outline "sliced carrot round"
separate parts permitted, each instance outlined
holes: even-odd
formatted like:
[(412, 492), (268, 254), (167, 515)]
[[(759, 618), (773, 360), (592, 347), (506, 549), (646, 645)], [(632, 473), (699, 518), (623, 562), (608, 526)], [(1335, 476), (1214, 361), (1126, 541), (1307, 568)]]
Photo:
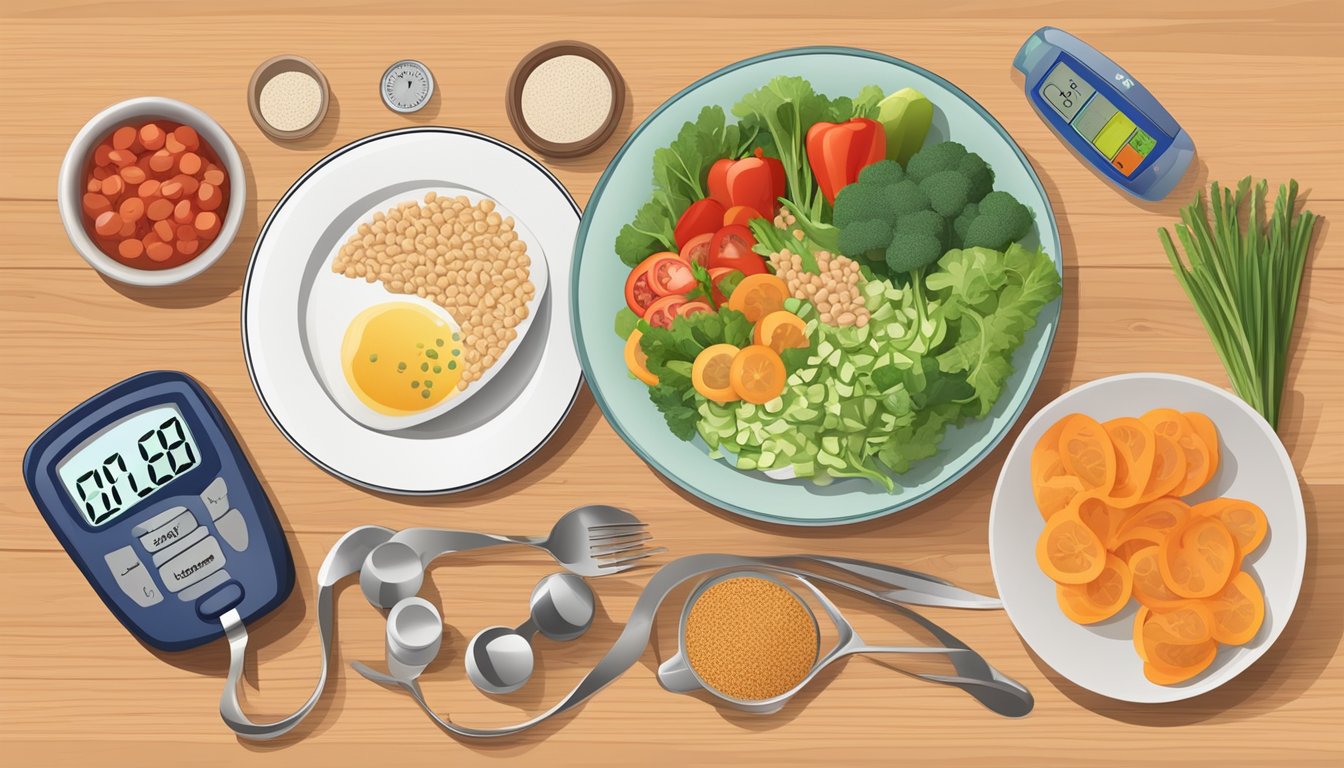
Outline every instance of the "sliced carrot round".
[(1101, 541), (1091, 529), (1081, 521), (1075, 511), (1067, 509), (1049, 518), (1037, 544), (1037, 560), (1044, 573), (1057, 582), (1068, 584), (1086, 584), (1099, 576), (1106, 563), (1106, 550)]
[(1186, 681), (1206, 670), (1217, 656), (1217, 641), (1209, 640), (1199, 644), (1189, 645), (1158, 644), (1156, 651), (1147, 651), (1153, 659), (1144, 663), (1144, 674), (1149, 681), (1159, 685), (1175, 685)]
[(1235, 541), (1226, 527), (1216, 518), (1193, 516), (1172, 530), (1160, 546), (1158, 564), (1163, 580), (1174, 593), (1187, 598), (1204, 598), (1219, 593), (1231, 577), (1240, 560)]
[(1151, 427), (1155, 435), (1163, 435), (1173, 440), (1185, 458), (1185, 476), (1170, 492), (1176, 496), (1186, 496), (1204, 485), (1209, 475), (1209, 449), (1182, 413), (1173, 409), (1155, 409), (1142, 416), (1140, 420)]
[(1125, 417), (1108, 421), (1103, 426), (1113, 446), (1116, 459), (1116, 479), (1108, 497), (1113, 505), (1127, 509), (1137, 504), (1145, 489), (1151, 470), (1155, 452), (1154, 437), (1150, 428), (1137, 419)]
[(1158, 532), (1147, 529), (1158, 541), (1139, 536), (1135, 536), (1121, 542), (1110, 548), (1110, 552), (1128, 564), (1138, 552), (1143, 549), (1157, 546), (1163, 536)]
[(1085, 584), (1056, 584), (1057, 600), (1065, 615), (1078, 624), (1089, 624), (1105, 620), (1116, 614), (1129, 602), (1132, 586), (1132, 579), (1127, 565), (1115, 555), (1107, 555), (1101, 573), (1093, 580)]
[(1163, 578), (1159, 565), (1160, 547), (1154, 544), (1140, 549), (1129, 558), (1128, 563), (1133, 579), (1133, 594), (1141, 604), (1153, 610), (1169, 610), (1180, 605), (1184, 600), (1169, 588)]
[(1252, 502), (1230, 498), (1219, 498), (1196, 505), (1192, 510), (1193, 515), (1217, 518), (1231, 533), (1236, 540), (1239, 548), (1243, 555), (1254, 551), (1263, 541), (1268, 532), (1268, 523), (1264, 511)]
[(1140, 605), (1135, 616), (1132, 633), (1133, 637), (1133, 644), (1138, 655), (1143, 661), (1147, 662), (1146, 653), (1143, 646), (1143, 627), (1152, 614), (1148, 606)]
[(1209, 462), (1205, 484), (1212, 478), (1220, 465), (1220, 450), (1217, 430), (1211, 419), (1202, 413), (1192, 411), (1182, 413), (1195, 434), (1204, 444), (1208, 451)]
[(1265, 615), (1265, 609), (1262, 591), (1251, 575), (1241, 570), (1232, 578), (1220, 593), (1204, 601), (1213, 617), (1212, 635), (1217, 641), (1233, 645), (1242, 645), (1250, 641), (1260, 629)]
[(1078, 516), (1097, 536), (1108, 548), (1113, 544), (1124, 512), (1108, 505), (1104, 499), (1088, 491), (1075, 497), (1070, 506)]
[(806, 323), (796, 315), (783, 309), (765, 315), (758, 323), (754, 331), (755, 343), (771, 347), (778, 352), (792, 348), (807, 348), (810, 344), (806, 331)]
[(1041, 483), (1033, 484), (1033, 494), (1039, 511), (1044, 519), (1048, 520), (1055, 514), (1071, 505), (1078, 496), (1084, 493), (1082, 483), (1078, 478), (1068, 475), (1061, 475)]
[[(1151, 615), (1144, 628), (1146, 638), (1154, 642), (1163, 642), (1180, 645), (1190, 645), (1202, 643), (1213, 637), (1213, 617), (1211, 609), (1201, 601), (1188, 600), (1173, 608), (1167, 609), (1151, 609)], [(1147, 649), (1151, 657), (1152, 648), (1150, 644)]]
[(779, 353), (765, 345), (750, 345), (738, 352), (731, 362), (729, 380), (732, 389), (739, 398), (753, 404), (763, 404), (779, 396), (785, 388), (787, 373)]
[(728, 304), (729, 308), (742, 313), (753, 323), (758, 321), (770, 313), (782, 310), (785, 300), (790, 296), (787, 284), (780, 278), (767, 272), (747, 276), (735, 287), (729, 297)]
[(1154, 434), (1154, 458), (1149, 478), (1139, 499), (1139, 503), (1147, 503), (1169, 494), (1186, 479), (1186, 462), (1184, 454), (1175, 440), (1164, 435)]
[(1114, 448), (1103, 427), (1093, 419), (1083, 414), (1072, 414), (1064, 418), (1065, 422), (1060, 434), (1060, 451), (1065, 466), (1071, 474), (1080, 478), (1086, 488), (1105, 494), (1110, 492), (1116, 480), (1116, 458)]
[(635, 328), (625, 342), (624, 357), (628, 370), (641, 381), (650, 387), (659, 384), (659, 378), (647, 368), (647, 356), (644, 352), (640, 343), (642, 332)]
[[(1179, 499), (1172, 497), (1163, 497), (1138, 508), (1121, 523), (1118, 539), (1127, 540), (1127, 532), (1137, 529), (1146, 529), (1158, 531), (1164, 534), (1186, 520), (1190, 515), (1190, 507)], [(1158, 538), (1155, 543), (1161, 543)]]
[(692, 367), (692, 385), (697, 392), (706, 398), (721, 403), (733, 402), (740, 399), (731, 384), (730, 372), (733, 361), (740, 352), (738, 348), (730, 344), (717, 344), (706, 348), (697, 355)]
[(1048, 428), (1033, 448), (1031, 456), (1031, 475), (1034, 483), (1046, 482), (1056, 477), (1068, 475), (1068, 469), (1064, 466), (1060, 449), (1060, 437), (1062, 433), (1067, 419), (1060, 419)]

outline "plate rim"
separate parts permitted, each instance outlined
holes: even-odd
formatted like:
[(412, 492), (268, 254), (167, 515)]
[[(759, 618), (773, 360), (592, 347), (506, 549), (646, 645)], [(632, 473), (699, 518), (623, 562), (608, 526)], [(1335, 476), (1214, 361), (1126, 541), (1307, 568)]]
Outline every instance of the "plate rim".
[[(1225, 679), (1212, 684), (1207, 679), (1196, 685), (1186, 687), (1162, 686), (1162, 691), (1169, 691), (1171, 695), (1140, 698), (1117, 695), (1096, 689), (1076, 680), (1050, 663), (1023, 634), (1007, 600), (1003, 600), (1003, 609), (1018, 636), (1031, 652), (1052, 671), (1079, 688), (1113, 700), (1141, 704), (1160, 704), (1186, 700), (1209, 693), (1236, 679), (1262, 658), (1278, 640), (1296, 610), (1305, 574), (1307, 537), (1306, 510), (1297, 469), (1277, 433), (1259, 413), (1239, 397), (1209, 382), (1185, 375), (1154, 371), (1140, 371), (1112, 375), (1089, 381), (1068, 390), (1046, 404), (1024, 425), (1010, 451), (1010, 455), (1018, 449), (1022, 436), (1039, 420), (1047, 409), (1081, 392), (1134, 380), (1155, 380), (1193, 386), (1228, 401), (1251, 418), (1258, 427), (1272, 438), (1271, 447), (1293, 479), (1290, 489), (1300, 521), (1302, 534), (1296, 553), (1297, 566), (1287, 613), (1272, 626), (1264, 644), (1255, 649), (1243, 668)], [(1001, 567), (995, 554), (993, 531), (1009, 461), (1006, 457), (991, 499), (989, 519), (986, 528), (986, 539), (992, 573), (998, 594), (1003, 597), (999, 584)]]
[[(584, 377), (604, 418), (627, 446), (662, 477), (699, 499), (735, 515), (762, 522), (804, 528), (850, 525), (883, 518), (929, 500), (955, 484), (993, 452), (1021, 418), (1040, 381), (1054, 345), (1064, 300), (1064, 261), (1058, 223), (1051, 200), (1033, 164), (1002, 124), (985, 107), (959, 87), (937, 74), (898, 57), (863, 48), (819, 45), (790, 48), (761, 54), (734, 62), (701, 77), (672, 95), (640, 122), (609, 162), (592, 191), (575, 236), (574, 257), (570, 266), (572, 333)], [(833, 55), (863, 58), (894, 65), (920, 74), (963, 99), (1004, 139), (1027, 171), (1045, 206), (1045, 214), (1054, 225), (1053, 244), (1061, 279), (1058, 313), (1042, 339), (1045, 350), (1040, 366), (1032, 374), (1021, 402), (998, 432), (975, 455), (934, 488), (881, 509), (843, 517), (798, 519), (754, 511), (716, 498), (672, 473), (660, 462), (641, 449), (616, 417), (598, 386), (583, 338), (582, 320), (579, 310), (579, 272), (592, 221), (588, 213), (605, 190), (616, 168), (637, 139), (651, 123), (673, 105), (708, 83), (731, 72), (766, 61), (813, 55)]]
[(401, 135), (420, 133), (445, 133), (488, 142), (510, 152), (539, 170), (562, 194), (575, 214), (582, 220), (583, 211), (563, 183), (547, 168), (529, 154), (497, 138), (478, 132), (460, 128), (430, 125), (408, 127), (378, 132), (356, 139), (327, 153), (305, 171), (291, 184), (272, 209), (258, 233), (248, 264), (242, 288), (239, 329), (249, 381), (268, 418), (290, 444), (311, 462), (329, 474), (356, 487), (391, 495), (425, 497), (458, 493), (482, 486), (512, 472), (539, 452), (559, 430), (572, 411), (584, 382), (582, 366), (569, 401), (556, 421), (538, 443), (508, 466), (486, 477), (472, 482), (440, 489), (408, 490), (368, 482), (341, 471), (320, 460), (293, 436), (280, 421), (261, 390), (253, 364), (247, 329), (249, 290), (260, 249), (277, 213), (297, 190), (320, 169), (337, 158), (368, 143)]

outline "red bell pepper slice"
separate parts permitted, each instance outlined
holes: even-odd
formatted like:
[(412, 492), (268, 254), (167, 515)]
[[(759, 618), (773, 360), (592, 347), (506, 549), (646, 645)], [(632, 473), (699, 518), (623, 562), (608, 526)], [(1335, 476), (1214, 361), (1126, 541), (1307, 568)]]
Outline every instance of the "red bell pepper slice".
[(737, 160), (724, 158), (714, 163), (708, 174), (709, 195), (727, 208), (745, 206), (755, 210), (763, 217), (772, 218), (778, 206), (777, 200), (785, 194), (786, 178), (782, 162), (778, 159), (764, 156), (763, 150), (757, 148), (753, 156)]
[(878, 122), (867, 118), (854, 118), (843, 123), (818, 122), (809, 129), (805, 141), (808, 159), (819, 187), (827, 201), (833, 204), (839, 190), (857, 180), (859, 172), (868, 165), (884, 159), (886, 150), (885, 128)]

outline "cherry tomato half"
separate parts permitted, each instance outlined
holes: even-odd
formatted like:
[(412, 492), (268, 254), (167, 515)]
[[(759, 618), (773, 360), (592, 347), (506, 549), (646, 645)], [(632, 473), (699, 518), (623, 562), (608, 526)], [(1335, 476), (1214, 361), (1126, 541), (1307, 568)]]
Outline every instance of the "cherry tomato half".
[(697, 281), (688, 262), (682, 260), (678, 254), (670, 252), (662, 252), (649, 257), (644, 262), (648, 264), (647, 271), (649, 284), (653, 291), (660, 296), (687, 293), (698, 285)]
[(678, 248), (684, 247), (692, 238), (702, 234), (712, 234), (722, 225), (725, 209), (720, 202), (712, 198), (706, 198), (692, 203), (682, 214), (674, 227), (674, 238)]
[(742, 225), (729, 225), (721, 228), (714, 235), (710, 245), (710, 256), (707, 266), (712, 269), (725, 267), (739, 270), (748, 276), (766, 272), (766, 266), (763, 258), (752, 251), (756, 242), (749, 229)]
[(694, 237), (681, 248), (680, 257), (689, 264), (698, 264), (706, 267), (710, 258), (712, 240), (714, 236), (711, 232)]
[(673, 321), (677, 315), (677, 309), (688, 301), (684, 295), (674, 294), (659, 298), (650, 305), (645, 313), (644, 318), (652, 327), (671, 328)]
[(628, 307), (636, 314), (643, 317), (652, 303), (658, 299), (659, 295), (655, 292), (651, 283), (649, 273), (650, 261), (646, 259), (634, 268), (627, 278), (625, 285), (625, 299)]

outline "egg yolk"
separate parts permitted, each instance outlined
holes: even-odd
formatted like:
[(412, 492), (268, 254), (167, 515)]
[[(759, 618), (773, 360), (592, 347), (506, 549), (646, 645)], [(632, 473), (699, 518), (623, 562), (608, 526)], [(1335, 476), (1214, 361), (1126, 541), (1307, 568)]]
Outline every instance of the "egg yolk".
[(462, 362), (460, 337), (446, 321), (427, 308), (408, 302), (393, 302), (370, 307), (357, 315), (346, 330), (341, 349), (342, 367), (348, 384), (363, 403), (376, 412), (388, 415), (398, 415), (423, 411), (441, 402), (454, 393), (461, 378)]

